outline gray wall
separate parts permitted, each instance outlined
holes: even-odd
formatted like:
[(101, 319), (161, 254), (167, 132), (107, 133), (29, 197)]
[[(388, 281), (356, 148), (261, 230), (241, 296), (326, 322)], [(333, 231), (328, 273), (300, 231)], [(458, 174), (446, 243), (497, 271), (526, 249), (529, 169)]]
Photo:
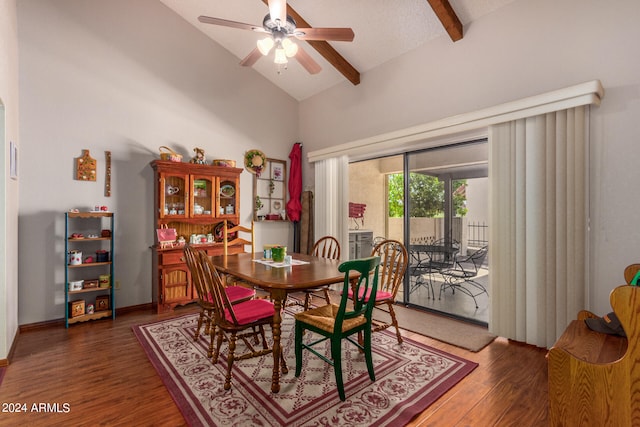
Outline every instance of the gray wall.
[[(599, 78), (606, 89), (602, 106), (591, 108), (590, 211), (591, 224), (589, 260), (591, 281), (590, 307), (601, 314), (610, 311), (609, 294), (612, 288), (624, 282), (622, 272), (626, 265), (639, 261), (640, 229), (640, 204), (633, 191), (640, 180), (640, 144), (640, 57), (638, 53), (640, 3), (636, 0), (620, 0), (613, 3), (594, 0), (518, 0), (466, 27), (464, 39), (456, 43), (444, 36), (362, 75), (362, 83), (355, 87), (346, 82), (302, 102), (300, 108), (300, 130), (307, 152), (413, 126), (531, 96)], [(304, 170), (305, 183), (313, 182), (313, 166), (308, 164)]]
[[(208, 158), (235, 159), (241, 166), (244, 152), (251, 148), (261, 149), (269, 157), (287, 159), (292, 145), (297, 139), (297, 102), (251, 69), (240, 67), (237, 59), (156, 0), (111, 0), (107, 2), (78, 0), (21, 0), (18, 5), (21, 152), (19, 230), (19, 324), (26, 324), (64, 317), (64, 212), (69, 209), (106, 205), (116, 213), (115, 279), (121, 281), (121, 289), (116, 292), (116, 304), (121, 307), (151, 302), (151, 252), (148, 247), (154, 243), (152, 170), (149, 163), (158, 157), (158, 146), (166, 145), (178, 150), (188, 160), (194, 147), (203, 147)], [(74, 181), (74, 162), (83, 149), (89, 149), (98, 162), (98, 182)], [(290, 227), (286, 224), (260, 224), (258, 236), (268, 242), (290, 244)], [(241, 209), (243, 223), (251, 220), (252, 175), (245, 171), (241, 177)], [(112, 151), (112, 197), (104, 197), (104, 150)]]

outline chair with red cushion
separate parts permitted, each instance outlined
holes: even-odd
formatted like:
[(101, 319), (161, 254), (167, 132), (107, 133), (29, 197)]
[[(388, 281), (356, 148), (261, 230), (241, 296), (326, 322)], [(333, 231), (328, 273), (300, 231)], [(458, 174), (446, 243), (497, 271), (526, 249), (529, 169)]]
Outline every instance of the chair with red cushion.
[[(205, 288), (202, 275), (202, 269), (197, 267), (201, 261), (197, 251), (187, 244), (184, 248), (185, 259), (191, 274), (192, 281), (196, 290), (198, 298), (197, 302), (201, 309), (197, 327), (194, 336), (194, 340), (197, 341), (199, 337), (202, 324), (205, 323), (205, 333), (213, 337), (215, 330), (213, 323), (213, 312), (214, 308), (212, 295)], [(241, 286), (226, 286), (225, 291), (231, 303), (233, 304), (249, 300), (255, 297), (255, 290)], [(213, 345), (211, 344), (208, 355), (211, 358)]]
[[(265, 299), (253, 299), (235, 304), (231, 303), (219, 274), (215, 267), (207, 255), (202, 252), (200, 254), (204, 284), (208, 289), (213, 297), (216, 344), (211, 363), (217, 363), (223, 341), (228, 341), (227, 362), (227, 370), (224, 387), (228, 391), (231, 387), (231, 374), (234, 361), (271, 354), (273, 349), (267, 345), (264, 328), (264, 324), (273, 326), (274, 307), (273, 303)], [(262, 342), (262, 348), (255, 348), (253, 343), (248, 338), (256, 336), (255, 329), (257, 329)], [(236, 354), (236, 343), (239, 338), (246, 348), (246, 352), (242, 354)], [(282, 371), (286, 372), (287, 368), (282, 355), (281, 356)]]
[[(395, 302), (398, 291), (403, 282), (403, 278), (408, 265), (408, 252), (402, 243), (396, 240), (391, 240), (387, 239), (377, 244), (372, 251), (372, 256), (377, 256), (381, 257), (379, 282), (375, 297), (375, 308), (388, 313), (391, 319), (390, 323), (383, 322), (376, 319), (373, 322), (373, 330), (374, 332), (386, 329), (391, 326), (395, 327), (398, 343), (402, 344), (402, 338), (393, 306)], [(353, 294), (349, 290), (349, 297), (352, 298)], [(386, 305), (386, 310), (381, 309)], [(371, 295), (367, 295), (367, 301)]]

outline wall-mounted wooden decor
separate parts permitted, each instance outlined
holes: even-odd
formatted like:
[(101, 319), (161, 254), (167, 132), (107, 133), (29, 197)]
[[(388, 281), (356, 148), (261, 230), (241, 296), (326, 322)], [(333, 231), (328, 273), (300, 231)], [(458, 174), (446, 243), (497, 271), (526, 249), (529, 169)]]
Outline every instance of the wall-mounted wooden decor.
[(109, 151), (105, 151), (106, 163), (105, 189), (105, 196), (110, 198), (111, 194), (111, 152)]
[(96, 160), (91, 157), (89, 150), (82, 150), (83, 152), (82, 156), (76, 159), (76, 179), (86, 181), (96, 181), (96, 168), (97, 164)]

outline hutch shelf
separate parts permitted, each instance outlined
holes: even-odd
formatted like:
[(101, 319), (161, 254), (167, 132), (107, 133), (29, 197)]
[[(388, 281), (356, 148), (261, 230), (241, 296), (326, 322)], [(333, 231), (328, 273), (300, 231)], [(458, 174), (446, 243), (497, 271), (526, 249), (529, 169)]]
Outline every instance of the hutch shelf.
[[(239, 187), (241, 168), (155, 160), (150, 164), (154, 171), (154, 223), (157, 230), (164, 228), (175, 229), (177, 237), (182, 237), (196, 248), (210, 255), (219, 255), (223, 254), (222, 231), (224, 220), (238, 225), (240, 216), (240, 191)], [(196, 300), (198, 296), (183, 254), (183, 246), (176, 242), (164, 244), (156, 240), (152, 248), (153, 289), (152, 291), (154, 308), (160, 313), (172, 310), (179, 305), (184, 305)], [(245, 251), (240, 244), (229, 248), (229, 253), (237, 253)]]
[(115, 296), (113, 291), (114, 265), (113, 261), (114, 247), (114, 214), (110, 212), (66, 212), (65, 217), (65, 253), (67, 258), (65, 266), (65, 325), (68, 329), (70, 324), (110, 317), (115, 320)]

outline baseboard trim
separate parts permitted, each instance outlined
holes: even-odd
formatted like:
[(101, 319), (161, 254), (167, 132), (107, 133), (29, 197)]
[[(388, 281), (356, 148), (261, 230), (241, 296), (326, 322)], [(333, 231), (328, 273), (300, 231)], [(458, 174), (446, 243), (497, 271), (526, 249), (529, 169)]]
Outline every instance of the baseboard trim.
[[(32, 323), (30, 324), (20, 325), (18, 333), (14, 339), (14, 343), (12, 346), (12, 351), (15, 346), (19, 333), (43, 329), (64, 325), (65, 321), (63, 317), (60, 319), (56, 319), (39, 322)], [(128, 314), (129, 313), (147, 310), (152, 310), (153, 306), (153, 303), (146, 303), (132, 306), (122, 307), (116, 309), (116, 317), (120, 315)], [(2, 363), (1, 359), (0, 363)]]

